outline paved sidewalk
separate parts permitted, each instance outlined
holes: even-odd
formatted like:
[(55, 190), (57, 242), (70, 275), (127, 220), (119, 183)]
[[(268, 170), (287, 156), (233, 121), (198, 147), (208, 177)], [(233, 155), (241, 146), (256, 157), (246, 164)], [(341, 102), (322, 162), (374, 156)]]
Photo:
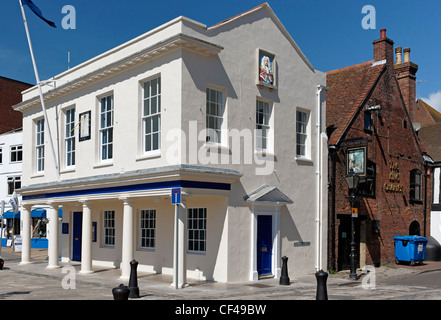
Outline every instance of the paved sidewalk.
[[(80, 268), (80, 263), (60, 264), (61, 269), (47, 269), (47, 250), (32, 249), (32, 264), (20, 266), (20, 253), (13, 253), (2, 247), (2, 254), (5, 261), (4, 269), (0, 271), (0, 300), (113, 300), (112, 289), (121, 284), (128, 285), (128, 281), (119, 281), (120, 269), (94, 268), (94, 273), (89, 275), (79, 274)], [(135, 300), (275, 300), (315, 300), (317, 287), (315, 275), (293, 277), (289, 286), (279, 286), (279, 279), (267, 279), (256, 282), (245, 282), (230, 284), (192, 280), (188, 278), (189, 286), (183, 289), (177, 290), (171, 287), (172, 276), (143, 273), (138, 272), (138, 285), (140, 293), (140, 298)], [(357, 281), (349, 280), (347, 271), (329, 275), (327, 283), (327, 289), (329, 300), (368, 300), (405, 299), (409, 292), (409, 286), (388, 284), (387, 279), (397, 279), (435, 270), (441, 270), (441, 262), (427, 262), (420, 266), (391, 265), (372, 269)], [(441, 299), (441, 290), (431, 290), (421, 287), (412, 287), (414, 295), (420, 292), (420, 296), (425, 299)]]

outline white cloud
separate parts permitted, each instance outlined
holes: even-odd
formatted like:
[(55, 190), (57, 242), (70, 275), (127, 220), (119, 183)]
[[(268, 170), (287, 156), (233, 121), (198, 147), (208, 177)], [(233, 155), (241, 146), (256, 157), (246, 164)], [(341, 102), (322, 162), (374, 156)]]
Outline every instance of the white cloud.
[(429, 96), (429, 98), (422, 98), (422, 100), (441, 113), (441, 91), (436, 91), (438, 92), (432, 93)]

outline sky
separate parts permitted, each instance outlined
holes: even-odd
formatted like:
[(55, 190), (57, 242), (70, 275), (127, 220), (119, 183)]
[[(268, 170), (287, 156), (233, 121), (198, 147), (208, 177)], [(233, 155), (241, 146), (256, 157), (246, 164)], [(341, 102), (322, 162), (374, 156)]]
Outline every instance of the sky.
[[(268, 0), (269, 5), (308, 59), (316, 69), (324, 72), (372, 60), (373, 56), (372, 42), (380, 37), (380, 29), (387, 28), (387, 37), (393, 40), (396, 46), (411, 48), (411, 61), (418, 64), (417, 83), (419, 97), (441, 112), (441, 20), (439, 15), (441, 8), (441, 0), (333, 0)], [(26, 7), (26, 13), (40, 78), (46, 80), (68, 69), (68, 52), (70, 52), (70, 67), (77, 65), (180, 16), (184, 16), (204, 24), (208, 27), (260, 5), (265, 0), (163, 0), (157, 1), (139, 0), (32, 0), (41, 10), (44, 17), (57, 25), (56, 29), (50, 27)], [(0, 0), (0, 76), (35, 84), (36, 82), (20, 8), (18, 0)], [(75, 9), (75, 29), (63, 28), (62, 20), (73, 16), (71, 11), (62, 11), (69, 5)]]

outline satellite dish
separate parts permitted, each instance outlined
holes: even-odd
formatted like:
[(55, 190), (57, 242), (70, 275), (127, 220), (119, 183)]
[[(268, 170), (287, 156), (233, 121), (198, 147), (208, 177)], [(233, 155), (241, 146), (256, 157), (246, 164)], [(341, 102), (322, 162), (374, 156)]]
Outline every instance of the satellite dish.
[(413, 127), (416, 132), (418, 132), (421, 128), (421, 124), (419, 123), (413, 123)]

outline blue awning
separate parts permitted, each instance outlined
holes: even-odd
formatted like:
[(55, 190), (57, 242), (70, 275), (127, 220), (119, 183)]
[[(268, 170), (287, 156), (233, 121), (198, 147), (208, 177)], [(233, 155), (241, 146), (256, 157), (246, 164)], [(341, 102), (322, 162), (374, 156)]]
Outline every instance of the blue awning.
[[(47, 211), (46, 209), (38, 208), (31, 211), (31, 217), (34, 218), (46, 218), (47, 216)], [(4, 219), (11, 219), (15, 218), (16, 219), (20, 219), (21, 215), (19, 214), (22, 212), (19, 212), (15, 214), (11, 211), (13, 210), (10, 210), (4, 213)], [(63, 213), (63, 209), (61, 208), (60, 207), (58, 211), (59, 213), (59, 217), (62, 218)]]
[(12, 211), (12, 210), (5, 212), (4, 215), (4, 219), (20, 219), (20, 212), (14, 214)]

